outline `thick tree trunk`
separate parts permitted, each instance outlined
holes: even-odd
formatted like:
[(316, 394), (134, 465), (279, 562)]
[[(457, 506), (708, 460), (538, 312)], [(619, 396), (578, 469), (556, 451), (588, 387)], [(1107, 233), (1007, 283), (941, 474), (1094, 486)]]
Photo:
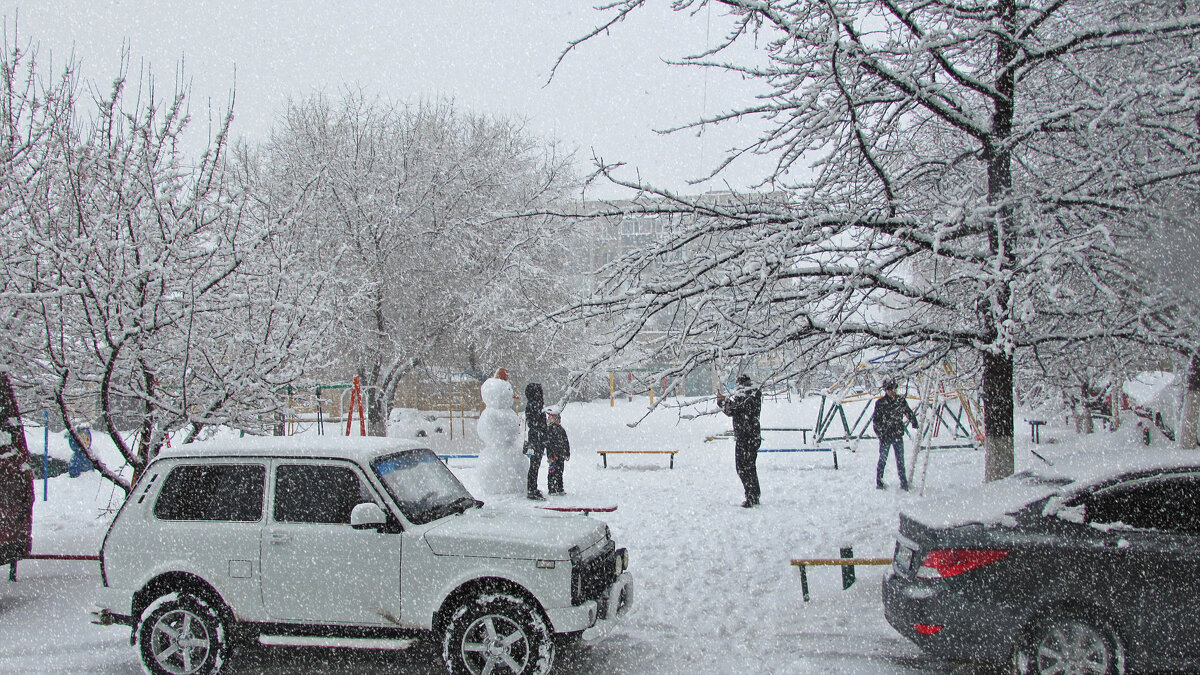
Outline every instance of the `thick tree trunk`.
[(985, 482), (999, 479), (1011, 475), (1015, 469), (1014, 438), (1013, 360), (1010, 355), (984, 354), (983, 393), (985, 439)]
[(386, 396), (381, 387), (373, 387), (367, 396), (367, 432), (369, 436), (383, 437), (387, 435), (387, 417), (391, 407), (386, 405)]
[[(1012, 189), (1011, 149), (1007, 144), (1013, 130), (1015, 75), (1005, 67), (1017, 56), (1016, 40), (1001, 35), (997, 40), (997, 72), (1002, 73), (994, 83), (998, 94), (993, 100), (992, 131), (983, 141), (983, 157), (987, 163), (988, 181), (988, 202), (998, 208), (988, 241), (998, 272), (989, 306), (981, 311), (984, 327), (990, 338), (991, 350), (984, 352), (983, 395), (985, 438), (985, 483), (1011, 475), (1014, 471), (1014, 358), (1004, 326), (1010, 315), (1013, 256), (1016, 247), (1015, 218), (1012, 205), (1006, 202)], [(999, 0), (997, 11), (1006, 33), (1016, 34), (1016, 0)]]
[(1189, 361), (1187, 372), (1184, 398), (1179, 423), (1179, 433), (1177, 437), (1177, 446), (1186, 449), (1192, 449), (1197, 447), (1197, 432), (1198, 416), (1200, 416), (1200, 353), (1193, 353)]

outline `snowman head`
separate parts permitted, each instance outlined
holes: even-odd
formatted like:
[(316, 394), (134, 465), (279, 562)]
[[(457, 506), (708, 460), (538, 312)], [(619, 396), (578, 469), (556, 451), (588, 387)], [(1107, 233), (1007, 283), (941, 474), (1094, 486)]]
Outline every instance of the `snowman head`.
[(513, 397), (513, 387), (508, 381), (495, 378), (490, 378), (485, 381), (481, 387), (481, 396), (486, 407), (493, 408), (506, 408), (511, 406)]

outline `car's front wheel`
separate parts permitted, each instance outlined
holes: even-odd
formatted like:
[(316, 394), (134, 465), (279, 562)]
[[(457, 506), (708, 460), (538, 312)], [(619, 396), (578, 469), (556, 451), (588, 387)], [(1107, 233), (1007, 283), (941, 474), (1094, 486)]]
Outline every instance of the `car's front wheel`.
[(1060, 674), (1119, 675), (1125, 672), (1123, 656), (1111, 631), (1098, 622), (1081, 616), (1071, 615), (1060, 615), (1043, 620), (1018, 644), (1013, 660), (1014, 670), (1018, 673), (1043, 675)]
[(502, 593), (484, 593), (471, 598), (456, 608), (448, 619), (442, 640), (442, 657), (452, 675), (544, 675), (550, 671), (553, 665), (555, 650), (552, 631), (539, 611), (524, 600), (516, 596)]
[(224, 664), (229, 650), (229, 642), (225, 624), (216, 608), (199, 596), (181, 592), (173, 592), (164, 595), (152, 602), (143, 613), (138, 634), (141, 657), (146, 670), (155, 675), (212, 675), (218, 672)]

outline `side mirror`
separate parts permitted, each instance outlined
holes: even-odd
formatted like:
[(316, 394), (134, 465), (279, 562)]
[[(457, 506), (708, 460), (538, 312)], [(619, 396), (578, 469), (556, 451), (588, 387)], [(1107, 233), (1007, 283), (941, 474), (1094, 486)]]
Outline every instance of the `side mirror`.
[(381, 508), (376, 504), (372, 502), (365, 502), (357, 505), (353, 508), (350, 517), (350, 523), (353, 529), (374, 529), (378, 531), (386, 525), (387, 517)]

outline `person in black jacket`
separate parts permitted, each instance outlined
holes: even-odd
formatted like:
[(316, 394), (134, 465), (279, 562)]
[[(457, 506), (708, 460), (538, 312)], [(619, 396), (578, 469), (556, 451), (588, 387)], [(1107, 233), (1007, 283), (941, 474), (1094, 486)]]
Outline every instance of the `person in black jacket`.
[(717, 402), (723, 413), (732, 418), (735, 443), (735, 469), (744, 486), (745, 500), (742, 506), (748, 508), (759, 505), (761, 491), (757, 474), (756, 463), (758, 451), (761, 444), (760, 416), (762, 397), (761, 391), (753, 386), (750, 377), (744, 374), (737, 377), (737, 386), (730, 396), (726, 397), (717, 392)]
[(548, 494), (553, 495), (560, 495), (565, 494), (563, 484), (563, 474), (565, 463), (570, 457), (570, 449), (569, 440), (565, 429), (561, 423), (561, 413), (559, 408), (553, 407), (546, 409), (547, 421), (546, 452), (548, 463)]
[(917, 418), (904, 397), (897, 392), (897, 383), (889, 379), (882, 384), (886, 394), (876, 402), (872, 418), (872, 426), (879, 439), (879, 456), (876, 475), (876, 488), (885, 490), (883, 479), (889, 448), (894, 448), (895, 458), (901, 489), (907, 491), (909, 487), (904, 464), (904, 448), (903, 439), (906, 420), (910, 422), (915, 429), (918, 425)]
[(544, 500), (545, 496), (538, 490), (538, 478), (542, 457), (546, 447), (547, 429), (546, 415), (543, 408), (544, 400), (543, 389), (541, 383), (530, 382), (525, 387), (527, 436), (524, 446), (524, 452), (529, 458), (529, 468), (527, 478), (527, 497), (532, 500)]

